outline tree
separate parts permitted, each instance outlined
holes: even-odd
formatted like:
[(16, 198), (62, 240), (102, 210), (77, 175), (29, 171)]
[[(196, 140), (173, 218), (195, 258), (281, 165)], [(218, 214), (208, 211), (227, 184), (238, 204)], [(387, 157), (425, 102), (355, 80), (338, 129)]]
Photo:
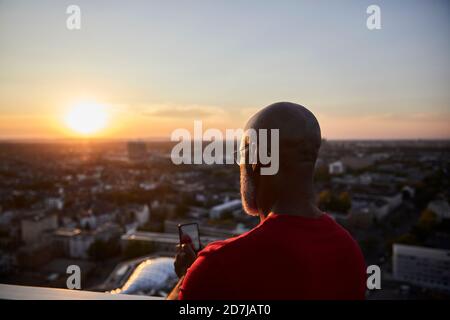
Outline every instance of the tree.
[(396, 243), (410, 245), (418, 245), (419, 243), (419, 242), (415, 236), (416, 235), (414, 235), (410, 233), (406, 233), (398, 237), (394, 242)]
[(321, 166), (317, 168), (316, 169), (314, 173), (314, 181), (319, 182), (328, 182), (330, 179), (330, 175), (327, 167), (325, 166)]
[(350, 211), (351, 205), (351, 200), (350, 196), (348, 192), (341, 192), (338, 198), (338, 205), (341, 212), (348, 212), (349, 209)]
[(331, 202), (332, 198), (331, 192), (328, 190), (324, 190), (320, 192), (319, 197), (318, 205), (320, 209), (327, 210)]
[(350, 195), (346, 192), (341, 192), (338, 197), (334, 195), (328, 190), (323, 190), (319, 195), (319, 202), (318, 204), (320, 209), (327, 211), (332, 211), (336, 212), (347, 213), (351, 206), (351, 200)]
[(436, 225), (438, 221), (437, 216), (434, 212), (428, 209), (426, 209), (422, 211), (422, 212), (417, 225), (420, 228), (424, 230), (429, 230)]

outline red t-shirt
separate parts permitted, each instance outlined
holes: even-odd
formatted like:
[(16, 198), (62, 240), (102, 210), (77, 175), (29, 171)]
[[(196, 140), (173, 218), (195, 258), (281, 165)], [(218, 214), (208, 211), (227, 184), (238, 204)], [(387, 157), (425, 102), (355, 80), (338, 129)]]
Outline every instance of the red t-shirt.
[(216, 299), (235, 299), (240, 300), (261, 299), (265, 300), (274, 299), (292, 300), (303, 299), (364, 299), (366, 283), (365, 262), (359, 247), (350, 234), (326, 214), (318, 218), (309, 218), (297, 216), (277, 214), (270, 214), (265, 220), (252, 230), (237, 237), (209, 244), (199, 254), (197, 259), (188, 270), (181, 287), (179, 296), (179, 300)]

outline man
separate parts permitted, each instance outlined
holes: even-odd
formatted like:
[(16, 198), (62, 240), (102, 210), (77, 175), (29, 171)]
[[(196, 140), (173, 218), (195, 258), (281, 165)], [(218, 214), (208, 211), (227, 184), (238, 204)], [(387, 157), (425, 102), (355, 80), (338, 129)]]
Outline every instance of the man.
[[(261, 163), (252, 164), (248, 162), (240, 165), (241, 185), (241, 193), (244, 209), (248, 214), (260, 217), (260, 224), (252, 230), (237, 237), (209, 244), (196, 256), (189, 244), (179, 247), (175, 263), (175, 268), (181, 280), (170, 295), (169, 299), (300, 299), (364, 299), (366, 278), (364, 259), (358, 246), (349, 234), (325, 213), (321, 212), (316, 206), (313, 179), (314, 168), (321, 141), (321, 134), (318, 122), (314, 115), (305, 107), (292, 103), (283, 102), (273, 104), (256, 113), (248, 122), (245, 129), (279, 129), (279, 171), (273, 175), (261, 175)], [(249, 149), (248, 145), (241, 146), (244, 150)]]

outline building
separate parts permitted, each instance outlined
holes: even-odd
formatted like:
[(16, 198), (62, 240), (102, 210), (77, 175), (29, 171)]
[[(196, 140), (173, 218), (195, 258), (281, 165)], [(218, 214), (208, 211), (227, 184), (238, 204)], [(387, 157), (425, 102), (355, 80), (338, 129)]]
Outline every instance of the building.
[(361, 157), (353, 157), (350, 156), (342, 158), (342, 162), (346, 168), (353, 170), (359, 170), (367, 168), (372, 165), (374, 164), (374, 160), (372, 158), (368, 157), (367, 158)]
[(54, 231), (53, 235), (53, 239), (55, 247), (58, 253), (64, 255), (68, 257), (71, 257), (71, 247), (73, 244), (73, 240), (72, 239), (77, 235), (81, 233), (81, 230), (77, 228), (62, 227)]
[[(206, 221), (199, 221), (199, 232), (201, 236), (211, 237), (219, 239), (224, 239), (236, 236), (242, 234), (250, 229), (244, 227), (241, 223), (236, 226), (231, 227), (221, 226), (216, 226), (207, 224)], [(166, 219), (164, 222), (164, 231), (167, 233), (174, 233), (178, 234), (178, 224), (190, 223), (192, 221), (184, 220), (170, 220)]]
[(89, 231), (84, 231), (77, 228), (60, 228), (53, 233), (53, 238), (56, 247), (65, 257), (87, 259), (89, 256), (89, 247), (97, 240), (107, 241), (115, 237), (118, 238), (120, 234), (120, 229), (116, 224), (110, 223), (106, 223), (95, 230)]
[(397, 208), (402, 204), (403, 200), (403, 194), (400, 192), (393, 191), (389, 192), (386, 192), (382, 194), (380, 194), (381, 198), (387, 202), (389, 206), (389, 210), (391, 211)]
[[(167, 233), (147, 232), (143, 232), (137, 231), (135, 232), (127, 233), (121, 237), (122, 244), (125, 246), (130, 242), (135, 241), (149, 243), (155, 251), (175, 253), (176, 247), (179, 243), (179, 237), (178, 233)], [(201, 236), (200, 241), (202, 244), (204, 246), (211, 242), (221, 240), (217, 238)]]
[(427, 209), (435, 213), (439, 220), (446, 219), (450, 219), (450, 206), (448, 202), (444, 200), (435, 200), (433, 201), (432, 201), (428, 204)]
[(224, 239), (234, 237), (248, 231), (250, 229), (244, 228), (242, 224), (238, 224), (237, 226), (232, 228), (228, 228), (213, 226), (208, 226), (203, 224), (199, 226), (200, 232), (201, 235), (218, 238)]
[(450, 291), (450, 250), (432, 248), (399, 244), (393, 244), (393, 276), (398, 280), (407, 282), (421, 287), (446, 291)]
[(403, 193), (389, 186), (383, 186), (379, 185), (375, 186), (369, 186), (359, 185), (352, 188), (352, 192), (355, 197), (362, 198), (377, 200), (377, 199), (386, 201), (389, 208), (389, 212), (393, 211), (401, 205), (403, 201)]
[(50, 197), (45, 200), (45, 203), (48, 210), (52, 210), (54, 209), (58, 210), (62, 210), (64, 206), (64, 202), (63, 198), (57, 197)]
[(415, 189), (410, 186), (407, 186), (407, 185), (403, 187), (401, 191), (402, 191), (402, 195), (404, 199), (410, 199), (414, 198), (415, 194)]
[(94, 233), (87, 232), (83, 232), (72, 236), (69, 239), (69, 247), (68, 256), (71, 258), (76, 258), (87, 259), (89, 256), (89, 249), (96, 239), (96, 237)]
[(187, 217), (194, 219), (198, 219), (202, 218), (210, 216), (209, 215), (209, 210), (206, 208), (194, 206), (190, 206), (187, 215)]
[(340, 161), (336, 161), (329, 164), (329, 174), (334, 175), (343, 174), (345, 171), (343, 163)]
[(42, 213), (40, 213), (24, 219), (21, 222), (21, 234), (22, 240), (27, 244), (34, 244), (40, 241), (43, 233), (47, 231), (55, 230), (58, 226), (57, 215), (50, 215), (46, 216)]
[(382, 198), (378, 198), (362, 195), (353, 195), (351, 202), (351, 215), (360, 219), (364, 217), (371, 221), (377, 220), (381, 220), (390, 213), (390, 207), (388, 202)]
[(0, 275), (6, 274), (12, 271), (16, 263), (15, 261), (15, 257), (13, 254), (5, 252), (0, 250)]
[(47, 234), (43, 234), (41, 239), (35, 243), (30, 243), (25, 246), (20, 247), (16, 253), (16, 257), (18, 266), (33, 269), (41, 266), (51, 261), (54, 257), (54, 248), (53, 244)]
[(372, 184), (372, 176), (370, 174), (366, 173), (359, 175), (359, 183), (363, 185), (368, 185)]
[(139, 141), (131, 141), (127, 143), (128, 157), (131, 162), (132, 161), (136, 161), (140, 162), (141, 161), (145, 161), (147, 158), (147, 148), (145, 142)]
[[(174, 269), (174, 257), (153, 257), (144, 260), (136, 265), (135, 260), (131, 260), (128, 264), (127, 262), (121, 264), (120, 268), (115, 272), (115, 276), (125, 283), (116, 289), (111, 291), (112, 294), (132, 294), (158, 296), (166, 297), (171, 290), (176, 284), (179, 281)], [(121, 280), (120, 278), (120, 273), (124, 273)]]
[(14, 212), (12, 211), (2, 211), (0, 207), (0, 225), (7, 226), (10, 224), (14, 217)]
[(148, 206), (148, 205), (136, 205), (129, 208), (128, 209), (132, 212), (133, 212), (135, 219), (139, 226), (145, 225), (149, 220), (150, 218), (150, 210)]
[(232, 200), (216, 206), (212, 207), (210, 211), (209, 215), (211, 219), (217, 219), (221, 218), (224, 214), (228, 212), (232, 213), (234, 211), (238, 209), (242, 209), (242, 204), (241, 200), (235, 199), (237, 200)]
[(79, 222), (80, 227), (84, 229), (88, 229), (92, 230), (96, 228), (97, 226), (97, 220), (96, 216), (91, 213), (87, 213), (82, 216), (81, 215)]
[(177, 219), (173, 220), (165, 219), (164, 222), (164, 232), (167, 233), (174, 233), (178, 234), (178, 225), (181, 224), (189, 223), (192, 222), (184, 219)]

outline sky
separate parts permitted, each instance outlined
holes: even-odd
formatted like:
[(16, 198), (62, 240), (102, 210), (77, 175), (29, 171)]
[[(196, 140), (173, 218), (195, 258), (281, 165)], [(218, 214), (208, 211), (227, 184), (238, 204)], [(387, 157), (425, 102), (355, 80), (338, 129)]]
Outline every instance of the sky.
[[(412, 0), (378, 1), (352, 0), (334, 1), (193, 0), (165, 1), (60, 1), (0, 0), (0, 139), (19, 138), (23, 139), (60, 138), (78, 136), (63, 120), (77, 102), (90, 101), (102, 105), (107, 111), (107, 125), (93, 136), (112, 138), (169, 138), (172, 131), (178, 128), (193, 129), (193, 120), (202, 120), (205, 128), (241, 128), (253, 113), (265, 106), (278, 101), (290, 101), (306, 106), (317, 116), (324, 137), (330, 139), (450, 139), (450, 1), (416, 1)], [(381, 10), (381, 30), (369, 30), (366, 26), (367, 6), (377, 4)], [(78, 5), (81, 10), (81, 30), (69, 30), (66, 26), (68, 5)]]

